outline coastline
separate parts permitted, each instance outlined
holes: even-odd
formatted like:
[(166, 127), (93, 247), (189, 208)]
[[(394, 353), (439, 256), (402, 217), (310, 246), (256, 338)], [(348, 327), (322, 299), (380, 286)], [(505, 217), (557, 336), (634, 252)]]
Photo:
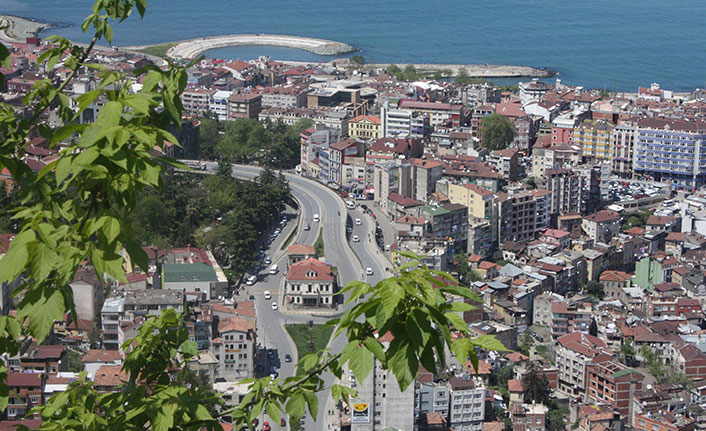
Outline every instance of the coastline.
[(0, 14), (0, 26), (8, 26), (4, 30), (0, 31), (0, 40), (7, 42), (19, 42), (24, 43), (27, 37), (36, 37), (42, 31), (53, 26), (47, 23), (42, 23), (26, 18), (10, 15)]

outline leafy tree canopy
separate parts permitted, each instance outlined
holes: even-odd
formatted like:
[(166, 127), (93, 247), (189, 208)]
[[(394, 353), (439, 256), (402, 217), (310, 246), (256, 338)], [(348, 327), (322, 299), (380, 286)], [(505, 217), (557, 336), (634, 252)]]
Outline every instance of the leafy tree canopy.
[(508, 118), (499, 114), (492, 114), (483, 118), (481, 125), (481, 143), (483, 147), (491, 151), (507, 148), (513, 140), (515, 136), (515, 128), (513, 122)]

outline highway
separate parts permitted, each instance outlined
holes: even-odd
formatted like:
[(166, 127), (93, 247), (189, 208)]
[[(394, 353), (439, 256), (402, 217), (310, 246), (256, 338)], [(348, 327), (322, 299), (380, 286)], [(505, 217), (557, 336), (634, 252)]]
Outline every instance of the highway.
[[(256, 304), (258, 342), (273, 354), (265, 363), (265, 370), (258, 375), (269, 375), (271, 364), (278, 368), (279, 379), (294, 375), (294, 366), (297, 357), (296, 348), (284, 328), (284, 323), (305, 323), (312, 319), (315, 323), (323, 323), (331, 317), (306, 313), (284, 314), (280, 308), (286, 264), (286, 253), (280, 249), (293, 228), (293, 223), (298, 226), (295, 240), (290, 244), (301, 243), (313, 245), (318, 235), (319, 228), (323, 227), (326, 262), (338, 268), (340, 287), (354, 280), (362, 280), (372, 284), (376, 283), (384, 277), (389, 263), (378, 249), (374, 241), (375, 223), (359, 209), (349, 210), (335, 192), (317, 182), (292, 174), (286, 173), (292, 194), (299, 204), (299, 220), (290, 221), (287, 226), (265, 252), (279, 267), (279, 272), (274, 275), (267, 274), (269, 268), (263, 268), (257, 283), (246, 290), (245, 295), (254, 295)], [(329, 391), (322, 391), (319, 395), (319, 412), (315, 425), (307, 413), (303, 424), (303, 430), (327, 430), (326, 418), (330, 397)], [(239, 178), (253, 178), (259, 174), (260, 168), (250, 166), (234, 165), (233, 174)], [(330, 348), (335, 352), (340, 351), (345, 344), (343, 337), (331, 341)], [(346, 233), (347, 220), (352, 229), (350, 236), (357, 235), (361, 241), (349, 243)], [(335, 376), (328, 374), (323, 377), (328, 389), (335, 381)], [(277, 423), (270, 422), (273, 430), (284, 429)], [(269, 301), (264, 298), (264, 291), (269, 291), (273, 297)], [(365, 276), (365, 268), (372, 268), (373, 276)], [(288, 364), (284, 359), (288, 353), (294, 360)], [(214, 170), (216, 164), (207, 163), (207, 170)], [(312, 226), (308, 232), (301, 228), (307, 223)], [(313, 214), (319, 214), (320, 222), (314, 222)], [(277, 302), (279, 308), (273, 311), (272, 302)], [(337, 315), (345, 311), (344, 307), (339, 307)], [(355, 218), (360, 219), (360, 226), (355, 223)]]

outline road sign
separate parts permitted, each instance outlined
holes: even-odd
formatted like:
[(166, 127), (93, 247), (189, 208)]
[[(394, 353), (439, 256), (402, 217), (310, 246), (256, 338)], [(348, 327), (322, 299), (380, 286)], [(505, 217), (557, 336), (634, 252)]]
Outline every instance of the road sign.
[(366, 424), (370, 423), (370, 412), (369, 403), (354, 403), (353, 405), (352, 412), (351, 423)]

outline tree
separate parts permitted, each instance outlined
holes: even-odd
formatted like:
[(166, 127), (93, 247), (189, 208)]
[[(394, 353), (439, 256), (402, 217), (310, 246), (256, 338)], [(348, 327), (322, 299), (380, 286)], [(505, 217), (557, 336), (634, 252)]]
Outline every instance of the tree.
[(631, 215), (624, 221), (622, 225), (622, 229), (624, 230), (628, 229), (632, 227), (640, 227), (645, 228), (647, 220), (652, 214), (652, 210), (645, 210), (643, 211), (639, 211)]
[(483, 147), (491, 151), (507, 148), (513, 140), (515, 136), (515, 128), (513, 122), (508, 118), (499, 114), (492, 114), (483, 118), (481, 125), (481, 143)]
[(547, 431), (565, 431), (566, 427), (565, 418), (569, 416), (569, 412), (568, 409), (563, 408), (561, 409), (554, 409), (550, 410), (547, 420)]
[(476, 281), (482, 280), (480, 276), (477, 272), (472, 269), (468, 263), (468, 256), (463, 253), (459, 253), (454, 256), (454, 261), (456, 265), (456, 271), (459, 273), (460, 281), (468, 285)]
[(521, 378), (524, 391), (524, 402), (529, 403), (533, 402), (547, 404), (550, 399), (549, 396), (551, 391), (546, 376), (540, 373), (536, 363), (532, 362), (527, 372)]
[(401, 70), (398, 65), (392, 64), (386, 68), (386, 73), (389, 75), (395, 76), (396, 78), (400, 75), (401, 71)]
[(418, 73), (414, 65), (410, 64), (407, 64), (403, 70), (402, 75), (402, 79), (400, 80), (409, 81), (413, 81), (417, 79), (418, 79)]
[(432, 77), (435, 81), (439, 81), (443, 79), (443, 75), (441, 71), (440, 70), (436, 70), (433, 74)]
[(366, 64), (366, 61), (364, 57), (360, 55), (355, 55), (351, 57), (351, 62), (358, 66), (362, 66)]
[(201, 157), (205, 159), (215, 159), (215, 150), (221, 139), (222, 124), (218, 122), (217, 117), (210, 113), (206, 113), (206, 115), (200, 118), (199, 132)]
[(644, 364), (648, 369), (652, 375), (652, 376), (656, 378), (658, 382), (664, 381), (665, 376), (663, 363), (660, 355), (650, 348), (645, 345), (641, 345), (640, 353), (644, 360)]
[(462, 67), (458, 70), (457, 75), (455, 80), (457, 84), (462, 85), (467, 85), (471, 83), (471, 80), (466, 69)]
[(596, 299), (602, 299), (605, 295), (604, 289), (603, 285), (599, 282), (594, 280), (592, 280), (585, 284), (585, 289), (586, 293)]
[(621, 346), (619, 355), (622, 360), (626, 365), (630, 366), (634, 365), (636, 352), (633, 346), (632, 339), (630, 338), (626, 338)]
[[(134, 72), (144, 85), (134, 94), (127, 76), (86, 61), (94, 45), (101, 40), (112, 43), (113, 22), (126, 20), (135, 9), (141, 16), (145, 13), (145, 0), (97, 0), (81, 29), (95, 33), (91, 43), (84, 48), (62, 38), (51, 39), (57, 46), (49, 47), (38, 59), (49, 71), (61, 60), (68, 73), (58, 86), (47, 80), (39, 81), (26, 97), (22, 111), (1, 105), (0, 126), (0, 162), (16, 184), (22, 184), (22, 203), (14, 212), (20, 229), (0, 262), (0, 282), (10, 282), (22, 275), (16, 315), (0, 315), (0, 353), (9, 356), (18, 354), (22, 340), (32, 337), (42, 344), (54, 324), (68, 311), (77, 317), (70, 283), (80, 266), (91, 265), (99, 277), (127, 282), (124, 255), (148, 272), (147, 257), (133, 235), (129, 218), (144, 190), (165, 188), (165, 166), (181, 166), (168, 158), (155, 155), (154, 148), (178, 142), (166, 128), (180, 126), (182, 106), (180, 96), (187, 84), (186, 70), (194, 64), (170, 65), (164, 70), (150, 66)], [(315, 417), (319, 408), (316, 392), (323, 389), (322, 374), (330, 372), (340, 379), (346, 366), (360, 382), (372, 372), (375, 358), (393, 377), (403, 391), (416, 379), (420, 363), (428, 370), (445, 369), (447, 350), (463, 361), (478, 365), (477, 349), (506, 350), (496, 338), (487, 336), (472, 337), (471, 331), (458, 313), (473, 309), (463, 302), (448, 303), (447, 294), (479, 300), (469, 289), (439, 280), (454, 280), (450, 275), (423, 267), (414, 254), (400, 253), (409, 259), (417, 259), (412, 266), (399, 268), (399, 275), (372, 285), (361, 282), (349, 283), (343, 290), (349, 297), (349, 310), (329, 323), (348, 343), (342, 352), (323, 351), (307, 355), (298, 362), (303, 374), (282, 380), (244, 379), (250, 389), (237, 406), (227, 407), (222, 399), (174, 376), (198, 354), (198, 345), (190, 339), (184, 316), (169, 308), (141, 324), (137, 336), (120, 346), (127, 353), (122, 367), (128, 378), (117, 393), (99, 394), (93, 384), (82, 377), (29, 413), (42, 418), (41, 430), (169, 429), (188, 430), (221, 430), (219, 419), (228, 416), (238, 430), (263, 413), (277, 421), (285, 410), (295, 422), (307, 411)], [(38, 174), (27, 166), (22, 149), (32, 131), (37, 130), (53, 144), (65, 144), (54, 160)], [(64, 91), (80, 69), (100, 70), (97, 90), (79, 96), (77, 111)], [(223, 220), (257, 218), (256, 226), (263, 226), (262, 209), (278, 203), (261, 202), (259, 209), (238, 205)], [(106, 101), (93, 124), (78, 124), (76, 116), (100, 97)], [(356, 390), (337, 384), (329, 388), (335, 401), (349, 402)], [(7, 367), (0, 366), (0, 411), (8, 405)], [(40, 121), (51, 107), (62, 122), (55, 128)], [(0, 63), (9, 68), (9, 52), (0, 44)], [(386, 347), (378, 339), (378, 334), (389, 334), (394, 340)], [(212, 185), (227, 184), (231, 179), (213, 175)], [(277, 195), (273, 188), (265, 198)], [(234, 240), (244, 233), (236, 229)], [(230, 233), (239, 226), (227, 225)]]
[(530, 356), (530, 352), (532, 347), (534, 344), (534, 340), (529, 332), (530, 331), (525, 331), (522, 336), (521, 343), (519, 351), (523, 354), (527, 356)]
[(598, 328), (596, 320), (593, 317), (592, 319), (589, 328), (589, 335), (596, 337), (598, 336)]
[(527, 177), (526, 184), (529, 185), (532, 189), (536, 189), (537, 187), (536, 181), (534, 177), (529, 177), (528, 179)]
[(80, 353), (73, 351), (75, 350), (67, 349), (67, 370), (70, 372), (79, 372), (83, 371), (82, 356)]

